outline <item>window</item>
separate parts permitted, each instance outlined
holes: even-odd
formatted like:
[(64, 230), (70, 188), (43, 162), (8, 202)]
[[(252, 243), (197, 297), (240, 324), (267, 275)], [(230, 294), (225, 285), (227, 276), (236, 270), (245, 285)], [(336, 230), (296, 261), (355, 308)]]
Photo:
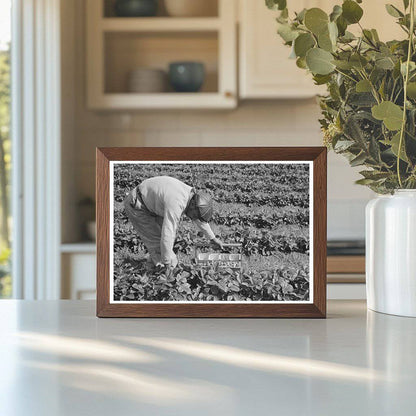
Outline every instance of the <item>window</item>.
[(10, 177), (11, 161), (10, 114), (10, 54), (11, 32), (11, 0), (0, 0), (0, 298), (6, 298), (11, 297), (12, 289), (10, 259), (11, 250), (10, 231), (11, 222), (10, 213)]

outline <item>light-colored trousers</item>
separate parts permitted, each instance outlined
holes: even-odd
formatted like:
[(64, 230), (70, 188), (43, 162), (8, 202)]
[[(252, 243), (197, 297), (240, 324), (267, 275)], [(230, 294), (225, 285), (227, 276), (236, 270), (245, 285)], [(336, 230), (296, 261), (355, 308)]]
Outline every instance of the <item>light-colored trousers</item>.
[(139, 198), (136, 198), (136, 189), (133, 189), (125, 199), (124, 202), (125, 211), (135, 230), (143, 242), (149, 253), (152, 262), (156, 265), (161, 264), (161, 251), (160, 246), (162, 225), (163, 223), (163, 218), (151, 213), (144, 205)]

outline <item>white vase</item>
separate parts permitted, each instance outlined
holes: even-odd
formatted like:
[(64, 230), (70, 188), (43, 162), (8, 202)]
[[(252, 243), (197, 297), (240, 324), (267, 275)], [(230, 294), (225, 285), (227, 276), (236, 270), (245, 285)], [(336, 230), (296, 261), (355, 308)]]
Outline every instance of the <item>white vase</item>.
[(367, 304), (369, 309), (379, 312), (396, 315), (416, 317), (416, 190), (397, 190), (394, 195), (380, 196), (370, 201), (366, 208), (366, 274)]

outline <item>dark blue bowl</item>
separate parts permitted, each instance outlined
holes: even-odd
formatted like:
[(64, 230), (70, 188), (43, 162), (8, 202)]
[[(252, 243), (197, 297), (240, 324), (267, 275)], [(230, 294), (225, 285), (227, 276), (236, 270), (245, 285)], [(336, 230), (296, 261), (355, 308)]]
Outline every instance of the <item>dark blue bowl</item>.
[(158, 0), (117, 0), (115, 4), (115, 14), (120, 17), (149, 17), (157, 15)]
[(199, 62), (174, 62), (169, 65), (169, 80), (171, 85), (176, 92), (198, 92), (201, 88), (204, 82), (205, 78), (205, 71), (204, 64)]

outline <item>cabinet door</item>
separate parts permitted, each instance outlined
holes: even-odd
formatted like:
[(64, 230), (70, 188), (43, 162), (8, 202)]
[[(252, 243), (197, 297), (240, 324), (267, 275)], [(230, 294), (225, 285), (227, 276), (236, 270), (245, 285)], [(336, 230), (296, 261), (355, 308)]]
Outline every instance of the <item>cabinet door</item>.
[[(290, 50), (276, 33), (277, 26), (275, 18), (279, 13), (267, 9), (263, 0), (239, 0), (240, 34), (240, 49), (239, 86), (241, 98), (301, 98), (313, 96), (324, 91), (314, 85), (310, 75), (297, 67), (294, 60), (289, 58)], [(361, 23), (365, 28), (377, 28), (380, 38), (384, 41), (403, 38), (404, 34), (393, 19), (386, 11), (384, 3), (376, 1), (368, 1), (361, 4), (364, 10), (364, 15)], [(304, 8), (319, 7), (327, 12), (331, 11), (334, 4), (342, 4), (339, 0), (292, 0), (288, 2), (290, 12), (299, 11)], [(357, 24), (349, 27), (349, 30), (357, 34), (361, 31)], [(402, 9), (402, 0), (393, 0), (389, 2)]]
[[(296, 66), (295, 60), (289, 59), (290, 49), (284, 45), (280, 37), (276, 32), (277, 26), (275, 18), (279, 13), (268, 9), (263, 0), (239, 0), (240, 21), (239, 30), (240, 34), (239, 75), (240, 98), (304, 98), (316, 95), (319, 90), (314, 84), (310, 75)], [(289, 2), (290, 12), (299, 11), (306, 7), (321, 6), (319, 1), (293, 0)]]
[(81, 300), (95, 299), (96, 281), (96, 257), (95, 253), (83, 253), (64, 253), (62, 256), (62, 299)]

